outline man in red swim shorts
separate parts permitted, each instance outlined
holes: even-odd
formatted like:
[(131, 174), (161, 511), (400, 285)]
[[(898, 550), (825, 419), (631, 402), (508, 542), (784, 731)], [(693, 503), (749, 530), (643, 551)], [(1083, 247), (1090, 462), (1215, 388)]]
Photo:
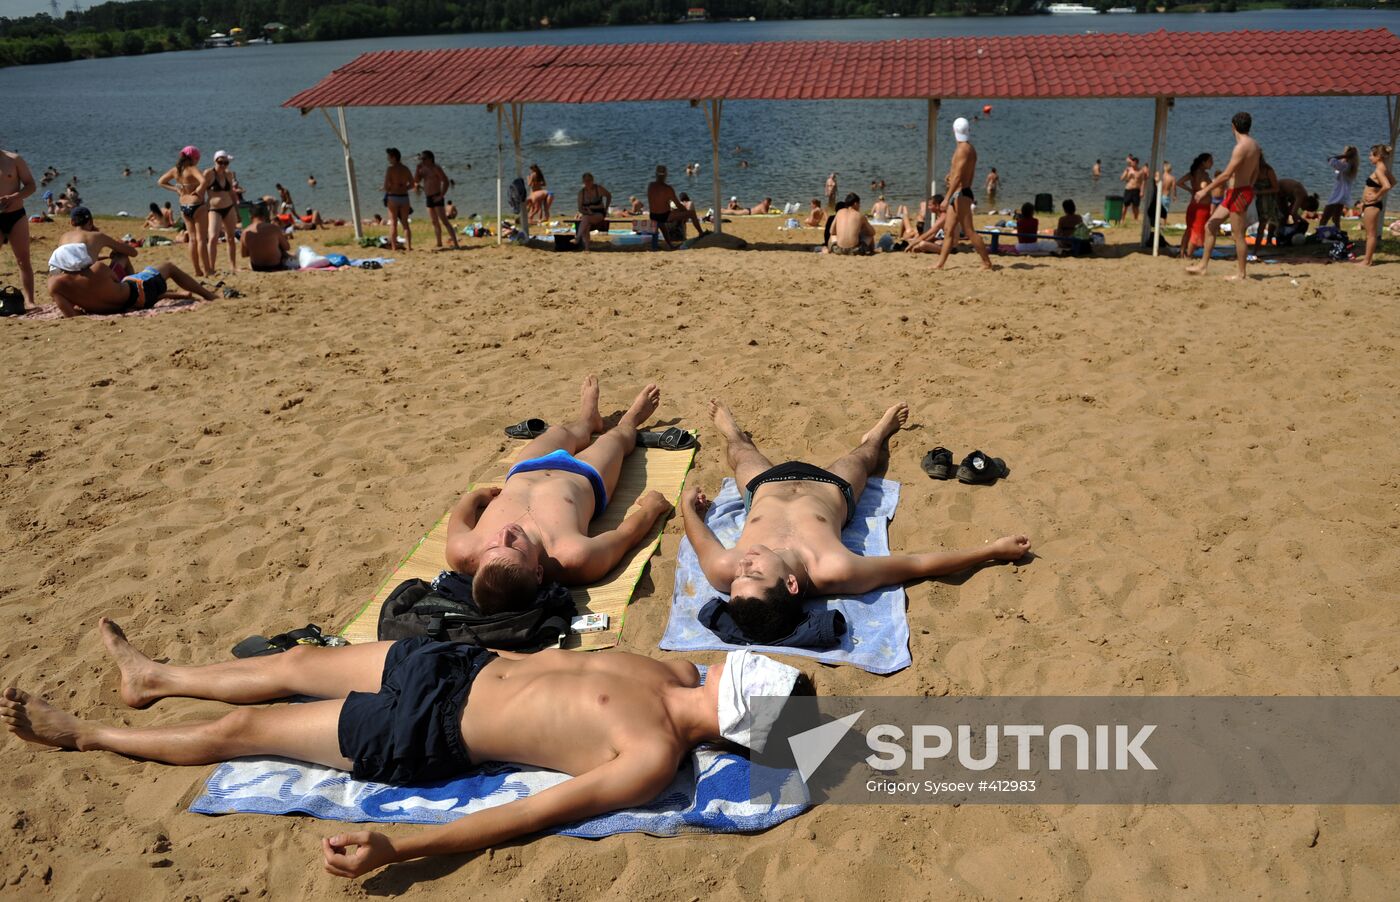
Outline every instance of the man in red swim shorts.
[(1253, 186), (1258, 174), (1262, 150), (1249, 133), (1253, 120), (1247, 112), (1239, 112), (1230, 121), (1236, 142), (1228, 165), (1214, 180), (1196, 192), (1194, 199), (1197, 204), (1208, 203), (1212, 191), (1229, 181), (1229, 186), (1223, 201), (1208, 219), (1202, 261), (1186, 270), (1193, 274), (1203, 274), (1208, 266), (1222, 223), (1228, 218), (1231, 224), (1237, 259), (1237, 273), (1227, 279), (1244, 279), (1246, 275), (1247, 247), (1245, 240), (1245, 214), (1254, 198)]

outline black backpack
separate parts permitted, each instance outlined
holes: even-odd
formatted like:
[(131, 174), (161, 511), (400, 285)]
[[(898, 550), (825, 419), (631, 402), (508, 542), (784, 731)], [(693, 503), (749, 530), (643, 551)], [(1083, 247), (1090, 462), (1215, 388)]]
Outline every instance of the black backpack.
[[(484, 647), (515, 651), (530, 652), (553, 646), (568, 632), (576, 610), (572, 597), (565, 587), (552, 583), (541, 587), (534, 606), (522, 611), (508, 611), (490, 615), (483, 614), (469, 596), (454, 592), (455, 598), (435, 591), (432, 585), (420, 579), (411, 579), (400, 583), (386, 599), (380, 612), (376, 636), (382, 641), (425, 636), (440, 641), (456, 641)], [(469, 585), (469, 577), (456, 575), (459, 585)]]

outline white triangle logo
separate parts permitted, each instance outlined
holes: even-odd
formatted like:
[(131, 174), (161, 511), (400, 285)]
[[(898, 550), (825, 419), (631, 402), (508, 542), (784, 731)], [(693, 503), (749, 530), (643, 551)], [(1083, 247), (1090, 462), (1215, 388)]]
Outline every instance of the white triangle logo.
[(800, 775), (804, 783), (809, 781), (810, 776), (815, 772), (864, 713), (863, 709), (850, 715), (789, 737), (788, 742)]

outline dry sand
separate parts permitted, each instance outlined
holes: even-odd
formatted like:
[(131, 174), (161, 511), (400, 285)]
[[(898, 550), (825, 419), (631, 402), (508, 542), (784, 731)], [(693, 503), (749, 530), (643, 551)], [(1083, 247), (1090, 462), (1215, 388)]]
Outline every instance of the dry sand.
[[(713, 492), (725, 473), (704, 400), (722, 395), (766, 448), (823, 462), (847, 448), (892, 399), (912, 403), (911, 427), (895, 438), (889, 474), (907, 487), (891, 532), (894, 547), (963, 546), (1022, 529), (1036, 539), (1035, 562), (909, 587), (913, 667), (884, 679), (849, 668), (817, 668), (822, 693), (945, 694), (1400, 694), (1395, 588), (1400, 569), (1399, 282), (1396, 270), (1303, 262), (1258, 267), (1250, 284), (1186, 278), (1172, 259), (1007, 260), (991, 275), (962, 253), (938, 276), (925, 257), (830, 258), (788, 248), (771, 218), (734, 225), (766, 252), (552, 254), (483, 245), (455, 254), (414, 253), (382, 271), (234, 276), (247, 298), (156, 317), (0, 322), (7, 385), (0, 441), (0, 675), (85, 716), (127, 724), (169, 724), (219, 711), (218, 704), (172, 700), (141, 713), (123, 709), (93, 624), (111, 614), (147, 652), (178, 663), (218, 660), (244, 635), (316, 623), (339, 628), (478, 471), (503, 451), (502, 426), (529, 415), (566, 416), (584, 373), (601, 375), (605, 405), (621, 406), (648, 379), (663, 385), (661, 420), (700, 427), (704, 443), (691, 479)], [(205, 772), (89, 754), (43, 752), (6, 737), (0, 788), (0, 883), (13, 898), (332, 898), (401, 893), (412, 898), (909, 898), (1384, 897), (1400, 882), (1393, 807), (824, 807), (758, 836), (547, 838), (471, 855), (398, 866), (353, 884), (322, 873), (318, 841), (340, 826), (298, 817), (194, 816), (180, 802)], [(658, 656), (681, 526), (675, 518), (629, 612), (622, 648)], [(937, 444), (1006, 457), (1013, 476), (992, 489), (929, 481), (918, 468), (922, 452)], [(34, 257), (45, 261), (59, 227), (41, 226)], [(180, 247), (147, 254), (188, 263)], [(15, 274), (5, 249), (0, 281)]]

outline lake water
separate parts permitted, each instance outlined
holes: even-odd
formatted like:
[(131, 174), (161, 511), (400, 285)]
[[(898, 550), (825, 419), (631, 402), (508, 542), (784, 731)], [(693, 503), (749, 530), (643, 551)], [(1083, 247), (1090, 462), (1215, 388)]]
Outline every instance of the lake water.
[[(0, 70), (0, 93), (8, 108), (0, 124), (0, 146), (21, 151), (36, 172), (49, 165), (79, 176), (83, 200), (98, 212), (143, 211), (149, 202), (175, 199), (146, 174), (147, 165), (163, 173), (187, 142), (200, 146), (209, 165), (214, 149), (228, 149), (242, 184), (256, 194), (273, 193), (274, 182), (289, 186), (299, 207), (316, 206), (329, 216), (348, 216), (343, 157), (323, 115), (280, 108), (282, 102), (364, 51), (529, 44), (885, 39), (946, 36), (1178, 30), (1400, 28), (1400, 12), (1317, 10), (1226, 14), (838, 20), (645, 26), (502, 34), (443, 35), (167, 53)], [(724, 190), (749, 205), (770, 194), (778, 203), (816, 197), (829, 170), (840, 172), (841, 189), (868, 195), (872, 178), (884, 178), (891, 201), (917, 202), (924, 171), (926, 104), (922, 101), (838, 102), (749, 102), (725, 103), (722, 136)], [(597, 106), (541, 105), (525, 107), (525, 161), (538, 163), (561, 198), (560, 212), (572, 212), (578, 173), (591, 169), (619, 200), (643, 192), (655, 163), (669, 163), (673, 182), (708, 204), (711, 196), (709, 136), (702, 111), (680, 102)], [(1149, 155), (1153, 113), (1151, 101), (997, 101), (992, 116), (976, 124), (981, 170), (995, 165), (1004, 179), (998, 206), (1017, 204), (1043, 191), (1100, 205), (1104, 193), (1114, 193), (1125, 154)], [(1256, 134), (1281, 176), (1298, 178), (1325, 196), (1332, 180), (1324, 158), (1347, 143), (1366, 147), (1387, 137), (1383, 98), (1179, 99), (1170, 118), (1166, 156), (1181, 173), (1196, 153), (1210, 150), (1222, 164), (1232, 145), (1227, 118), (1241, 106), (1254, 113)], [(399, 146), (407, 156), (429, 147), (458, 183), (451, 196), (464, 213), (495, 211), (495, 117), (480, 106), (346, 110), (366, 216), (377, 208), (384, 146)], [(948, 101), (940, 114), (940, 172), (946, 170), (951, 119), (980, 111), (981, 101)], [(691, 181), (682, 172), (685, 161), (702, 161), (701, 177)], [(1105, 177), (1096, 185), (1089, 174), (1094, 159), (1103, 159)], [(320, 182), (314, 191), (305, 182), (310, 173)]]

